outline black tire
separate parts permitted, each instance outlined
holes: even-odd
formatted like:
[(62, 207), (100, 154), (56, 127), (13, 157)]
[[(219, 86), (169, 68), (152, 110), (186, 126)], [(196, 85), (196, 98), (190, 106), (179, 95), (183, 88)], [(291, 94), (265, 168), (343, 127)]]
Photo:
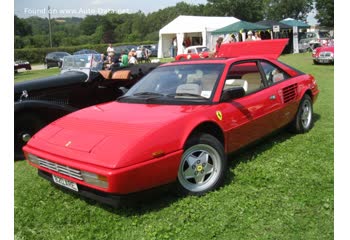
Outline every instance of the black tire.
[(300, 102), (298, 110), (296, 115), (294, 119), (291, 123), (289, 129), (291, 132), (296, 133), (304, 133), (309, 131), (313, 126), (313, 108), (312, 101), (311, 97), (307, 94), (305, 94)]
[(316, 65), (320, 64), (315, 60), (313, 60), (313, 63)]
[(178, 171), (177, 186), (180, 194), (186, 194), (199, 196), (218, 188), (223, 184), (227, 167), (227, 159), (222, 145), (214, 136), (207, 134), (198, 134), (189, 139), (186, 145), (183, 153)]
[(26, 134), (31, 137), (45, 125), (45, 123), (43, 120), (32, 114), (23, 114), (15, 116), (14, 125), (14, 159), (16, 160), (20, 160), (24, 159), (24, 155), (22, 149), (22, 148), (26, 143), (27, 142), (23, 140), (23, 135)]
[(58, 62), (57, 64), (59, 69), (60, 68), (62, 67), (62, 62)]

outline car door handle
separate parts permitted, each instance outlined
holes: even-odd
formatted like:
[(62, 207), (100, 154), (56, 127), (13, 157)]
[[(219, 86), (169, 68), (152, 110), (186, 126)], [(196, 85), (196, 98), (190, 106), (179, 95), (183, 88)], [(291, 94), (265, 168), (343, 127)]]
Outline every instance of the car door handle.
[(272, 95), (268, 98), (271, 100), (276, 100), (276, 95)]

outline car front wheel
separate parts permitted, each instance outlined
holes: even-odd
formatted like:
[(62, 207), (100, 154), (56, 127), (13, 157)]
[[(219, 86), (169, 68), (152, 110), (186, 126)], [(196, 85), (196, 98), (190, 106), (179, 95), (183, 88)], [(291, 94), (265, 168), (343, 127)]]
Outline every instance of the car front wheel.
[(297, 114), (294, 119), (290, 126), (290, 130), (295, 133), (304, 133), (308, 131), (312, 128), (313, 124), (313, 108), (312, 101), (311, 97), (307, 94), (305, 94), (300, 103), (298, 109)]
[(227, 164), (226, 156), (222, 145), (214, 136), (207, 134), (200, 134), (191, 138), (186, 145), (178, 171), (178, 184), (180, 192), (182, 193), (194, 195), (202, 195), (221, 186), (224, 180)]

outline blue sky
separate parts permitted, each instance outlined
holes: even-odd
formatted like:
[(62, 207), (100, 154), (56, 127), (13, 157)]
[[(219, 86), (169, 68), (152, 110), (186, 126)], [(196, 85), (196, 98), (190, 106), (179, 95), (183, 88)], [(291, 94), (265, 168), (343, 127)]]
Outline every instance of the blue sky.
[[(32, 16), (47, 17), (48, 13), (47, 7), (50, 6), (51, 10), (51, 17), (70, 17), (74, 16), (79, 17), (83, 17), (86, 15), (104, 14), (111, 10), (117, 13), (131, 13), (140, 10), (145, 13), (153, 12), (163, 8), (176, 5), (176, 3), (183, 1), (192, 4), (205, 4), (207, 0), (159, 0), (155, 1), (137, 0), (69, 0), (47, 0), (43, 1), (23, 0), (14, 0), (14, 6), (15, 14), (20, 17), (24, 18)], [(312, 12), (308, 18), (308, 24), (314, 25), (317, 21), (312, 17), (316, 14)]]

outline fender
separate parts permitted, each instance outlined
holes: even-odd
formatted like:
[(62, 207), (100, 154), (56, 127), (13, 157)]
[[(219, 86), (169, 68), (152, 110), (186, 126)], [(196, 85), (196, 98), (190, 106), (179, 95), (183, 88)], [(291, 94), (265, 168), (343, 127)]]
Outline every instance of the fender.
[(79, 109), (69, 106), (60, 104), (47, 101), (39, 100), (23, 100), (25, 101), (21, 101), (15, 102), (14, 106), (14, 110), (15, 114), (25, 110), (34, 110), (45, 111), (50, 110), (56, 113), (61, 114), (59, 113), (67, 114), (75, 111)]

